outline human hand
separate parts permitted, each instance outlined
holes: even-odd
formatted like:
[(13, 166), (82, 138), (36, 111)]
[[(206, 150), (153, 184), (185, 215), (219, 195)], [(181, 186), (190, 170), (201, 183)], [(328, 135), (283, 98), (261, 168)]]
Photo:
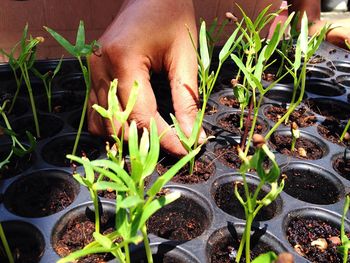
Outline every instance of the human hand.
[[(186, 26), (190, 29), (194, 37), (197, 35), (192, 1), (184, 0), (126, 0), (119, 14), (100, 39), (101, 48), (99, 54), (91, 56), (92, 82), (92, 89), (90, 94), (88, 112), (88, 127), (91, 134), (106, 135), (112, 134), (111, 124), (90, 107), (96, 103), (103, 107), (107, 107), (107, 96), (111, 79), (118, 78), (118, 90), (117, 95), (122, 107), (126, 106), (131, 88), (135, 80), (140, 84), (138, 99), (129, 119), (135, 120), (139, 128), (149, 127), (150, 117), (155, 119), (159, 134), (166, 132), (161, 141), (161, 145), (163, 149), (175, 155), (180, 156), (186, 153), (175, 133), (157, 111), (157, 106), (155, 98), (150, 82), (150, 70), (157, 72), (164, 70), (168, 73), (171, 89), (172, 98), (175, 115), (186, 135), (190, 135), (195, 117), (198, 110), (197, 61), (196, 54), (190, 40)], [(116, 121), (115, 126), (120, 129), (120, 125)], [(201, 137), (205, 136), (203, 131)]]

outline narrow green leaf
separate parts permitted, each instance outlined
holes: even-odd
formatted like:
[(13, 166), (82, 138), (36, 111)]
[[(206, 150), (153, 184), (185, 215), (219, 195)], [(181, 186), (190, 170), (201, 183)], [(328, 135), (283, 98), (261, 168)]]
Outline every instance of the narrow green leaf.
[(210, 64), (210, 60), (208, 47), (207, 40), (206, 25), (205, 21), (203, 21), (200, 28), (199, 38), (200, 50), (200, 57), (205, 71), (209, 69)]
[(273, 251), (269, 251), (269, 252), (262, 254), (261, 254), (252, 261), (252, 263), (270, 263), (274, 262), (277, 258), (277, 256)]
[(306, 56), (308, 52), (308, 19), (305, 11), (304, 13), (301, 21), (300, 36), (300, 45), (302, 53)]
[(152, 118), (150, 122), (150, 150), (144, 165), (143, 177), (145, 177), (151, 174), (154, 170), (158, 161), (160, 148), (160, 142), (159, 138), (156, 124), (153, 118)]
[(110, 189), (114, 190), (118, 192), (125, 192), (129, 190), (125, 185), (116, 182), (100, 181), (93, 184), (93, 189), (97, 191), (98, 190), (110, 190)]
[(123, 113), (123, 119), (120, 121), (123, 123), (125, 123), (129, 117), (129, 116), (131, 112), (134, 107), (135, 103), (136, 104), (139, 87), (139, 86), (138, 82), (135, 81), (131, 89), (131, 90), (126, 107)]
[(189, 151), (191, 149), (192, 145), (190, 145), (189, 139), (187, 137), (183, 132), (176, 118), (173, 114), (170, 114), (172, 120), (178, 137), (185, 149)]
[(81, 175), (77, 173), (73, 173), (73, 176), (75, 180), (79, 182), (79, 184), (80, 184), (86, 187), (89, 187), (89, 183), (82, 177), (81, 176)]
[(149, 133), (147, 129), (145, 128), (144, 127), (143, 132), (140, 141), (139, 147), (140, 161), (143, 165), (148, 155), (149, 148), (150, 146), (149, 137)]
[(77, 33), (76, 40), (75, 51), (78, 53), (80, 53), (83, 49), (85, 45), (85, 33), (84, 22), (81, 20), (79, 24), (79, 25)]
[(104, 108), (97, 104), (95, 104), (91, 107), (97, 112), (104, 118), (110, 119), (111, 118), (110, 113), (109, 111), (108, 111)]
[(111, 240), (107, 237), (97, 232), (94, 232), (93, 235), (94, 239), (101, 245), (106, 249), (111, 249), (114, 245), (113, 241)]
[(227, 59), (231, 52), (231, 48), (236, 39), (237, 35), (240, 30), (240, 29), (242, 22), (239, 25), (233, 32), (224, 45), (221, 50), (219, 54), (219, 60), (221, 64)]
[(129, 196), (124, 199), (119, 203), (119, 207), (122, 208), (126, 209), (135, 207), (144, 202), (145, 201), (138, 196), (136, 195), (132, 195), (134, 196)]
[(74, 46), (69, 43), (65, 38), (53, 30), (47, 27), (44, 27), (49, 34), (63, 47), (64, 47), (66, 51), (70, 54), (75, 57), (78, 55), (75, 51), (75, 50)]
[(62, 55), (53, 73), (52, 78), (52, 79), (57, 75), (61, 68), (63, 60), (63, 55)]
[(200, 149), (201, 148), (197, 148), (189, 153), (189, 154), (185, 156), (181, 159), (169, 169), (166, 173), (161, 176), (160, 175), (151, 187), (147, 192), (147, 195), (151, 197), (155, 196), (167, 182), (169, 182), (182, 167), (199, 153)]
[(200, 130), (201, 126), (201, 111), (200, 109), (197, 113), (193, 126), (191, 135), (189, 139), (188, 140), (188, 144), (192, 149), (192, 147), (198, 139), (198, 134)]

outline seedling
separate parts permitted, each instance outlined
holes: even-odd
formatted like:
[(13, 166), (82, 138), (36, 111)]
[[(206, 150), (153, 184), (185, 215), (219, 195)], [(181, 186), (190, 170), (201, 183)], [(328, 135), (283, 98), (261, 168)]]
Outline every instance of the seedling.
[(8, 154), (5, 158), (4, 160), (0, 160), (0, 169), (5, 165), (10, 162), (10, 160), (13, 155), (14, 154), (21, 157), (33, 151), (36, 145), (35, 139), (31, 134), (31, 133), (27, 131), (26, 134), (30, 145), (27, 150), (24, 145), (18, 140), (14, 131), (13, 131), (9, 121), (6, 115), (5, 109), (8, 102), (9, 101), (5, 101), (0, 108), (0, 114), (3, 119), (4, 122), (6, 127), (0, 127), (1, 132), (6, 135), (10, 136), (11, 140), (12, 143), (11, 148)]
[(349, 262), (348, 261), (348, 254), (350, 247), (350, 243), (349, 239), (346, 234), (345, 229), (345, 220), (347, 213), (349, 209), (350, 201), (350, 197), (348, 194), (345, 199), (343, 210), (343, 214), (342, 214), (340, 234), (341, 236), (341, 246), (338, 246), (337, 251), (343, 255), (343, 263)]
[(292, 139), (291, 148), (291, 152), (293, 153), (295, 149), (295, 145), (297, 140), (300, 136), (300, 131), (298, 125), (294, 122), (292, 122), (291, 125), (291, 131)]
[[(171, 115), (174, 125), (180, 140), (185, 149), (190, 153), (198, 148), (199, 137), (208, 101), (217, 79), (222, 66), (225, 61), (237, 46), (242, 36), (237, 37), (240, 27), (236, 28), (222, 48), (219, 54), (219, 63), (216, 71), (209, 72), (210, 70), (211, 59), (210, 55), (211, 49), (209, 44), (208, 46), (208, 35), (205, 21), (202, 21), (199, 36), (199, 54), (190, 31), (189, 33), (193, 46), (196, 49), (199, 66), (199, 76), (201, 80), (199, 90), (202, 97), (202, 107), (198, 112), (192, 130), (190, 137), (188, 137), (183, 133), (181, 128), (175, 117)], [(193, 158), (190, 162), (189, 174), (193, 174), (195, 158)], [(210, 137), (205, 139), (203, 143), (205, 143)]]
[[(138, 90), (139, 86), (137, 82), (135, 82), (131, 90), (129, 97), (128, 102), (124, 111), (122, 111), (117, 98), (117, 88), (118, 82), (115, 78), (111, 83), (110, 88), (108, 94), (108, 110), (96, 104), (91, 107), (95, 110), (103, 117), (109, 120), (111, 124), (112, 128), (114, 134), (112, 136), (116, 143), (116, 147), (118, 152), (118, 156), (116, 161), (121, 165), (123, 161), (123, 144), (125, 132), (125, 126), (132, 110), (136, 102), (137, 98)], [(116, 135), (118, 135), (115, 125), (115, 121), (118, 121), (121, 126), (120, 138)]]
[[(3, 247), (5, 251), (4, 251), (8, 259), (9, 263), (13, 263), (15, 262), (12, 254), (8, 243), (1, 223), (0, 221), (0, 239), (2, 243)], [(1, 250), (0, 252), (2, 252)]]
[[(236, 257), (235, 262), (239, 262), (243, 253), (243, 249), (245, 248), (245, 258), (246, 262), (250, 262), (250, 237), (252, 224), (255, 217), (264, 206), (267, 206), (275, 200), (283, 189), (284, 185), (284, 177), (278, 184), (278, 179), (280, 175), (280, 170), (273, 153), (269, 149), (265, 142), (265, 138), (258, 134), (253, 135), (253, 144), (255, 148), (255, 152), (253, 156), (247, 157), (245, 153), (239, 148), (238, 149), (239, 156), (243, 162), (240, 168), (240, 172), (243, 178), (244, 198), (240, 195), (238, 188), (238, 184), (235, 185), (235, 195), (244, 208), (246, 222), (244, 232), (241, 239), (239, 248)], [(250, 193), (246, 178), (246, 173), (253, 169), (257, 171), (260, 181), (254, 192)], [(261, 200), (257, 199), (262, 188), (267, 182), (270, 186), (270, 191)], [(266, 169), (264, 167), (265, 156), (266, 156), (271, 164), (270, 168)]]
[[(141, 138), (139, 138), (135, 121), (130, 124), (128, 141), (131, 171), (129, 175), (124, 169), (124, 160), (120, 161), (123, 150), (119, 149), (118, 158), (110, 147), (107, 154), (108, 160), (90, 160), (71, 155), (66, 156), (71, 160), (83, 165), (85, 172), (85, 178), (78, 174), (73, 175), (79, 182), (89, 188), (95, 207), (95, 220), (99, 218), (98, 201), (97, 190), (114, 190), (116, 194), (116, 212), (115, 231), (105, 236), (99, 233), (98, 223), (96, 220), (96, 230), (94, 234), (95, 241), (78, 251), (72, 253), (58, 262), (69, 262), (92, 253), (111, 253), (121, 262), (130, 262), (130, 254), (129, 247), (130, 243), (137, 244), (143, 241), (146, 252), (148, 262), (153, 262), (151, 248), (148, 240), (146, 222), (158, 210), (180, 197), (178, 192), (162, 195), (158, 194), (167, 182), (190, 160), (199, 152), (199, 147), (177, 162), (174, 166), (161, 176), (151, 185), (146, 193), (144, 189), (145, 179), (152, 174), (157, 164), (160, 150), (160, 140), (154, 120), (150, 120), (150, 131), (144, 128)], [(96, 105), (92, 106), (104, 117), (111, 121), (113, 127), (113, 121), (117, 120), (124, 125), (136, 100), (138, 84), (135, 83), (128, 101), (125, 111), (121, 111), (116, 96), (117, 80), (113, 80), (108, 96), (108, 110)], [(122, 139), (118, 137), (117, 131), (114, 127), (114, 138), (118, 147), (122, 143)], [(94, 180), (97, 172), (98, 179)], [(107, 177), (109, 181), (102, 180)], [(117, 240), (123, 240), (119, 244)]]
[(63, 56), (62, 56), (56, 67), (53, 72), (51, 71), (46, 72), (45, 74), (41, 74), (38, 70), (33, 67), (31, 69), (35, 76), (42, 80), (44, 85), (48, 103), (48, 111), (51, 112), (52, 112), (52, 82), (55, 77), (58, 73), (61, 67)]
[[(3, 49), (1, 52), (2, 53), (9, 58), (10, 65), (13, 70), (15, 76), (17, 88), (12, 104), (15, 101), (19, 92), (22, 80), (25, 82), (28, 92), (33, 115), (35, 126), (36, 136), (40, 139), (40, 131), (35, 102), (32, 89), (30, 80), (29, 71), (32, 67), (34, 63), (35, 59), (37, 45), (44, 41), (43, 37), (38, 37), (34, 38), (30, 35), (28, 40), (28, 25), (27, 23), (24, 29), (21, 40), (17, 43), (10, 53), (6, 53)], [(14, 58), (14, 54), (17, 50), (17, 48), (19, 53), (18, 58)], [(20, 69), (21, 77), (18, 77), (17, 73), (17, 69)], [(12, 110), (13, 104), (10, 108), (10, 112)]]
[[(53, 30), (47, 27), (44, 27), (51, 35), (68, 53), (77, 58), (82, 71), (86, 89), (85, 97), (81, 116), (76, 138), (75, 141), (72, 152), (72, 155), (75, 155), (79, 141), (81, 133), (85, 118), (87, 108), (88, 100), (91, 88), (91, 72), (90, 68), (89, 57), (94, 51), (98, 47), (98, 43), (95, 40), (88, 44), (85, 43), (85, 30), (83, 21), (80, 21), (77, 33), (75, 46), (73, 45), (62, 36)], [(87, 66), (83, 65), (82, 59), (85, 58)]]

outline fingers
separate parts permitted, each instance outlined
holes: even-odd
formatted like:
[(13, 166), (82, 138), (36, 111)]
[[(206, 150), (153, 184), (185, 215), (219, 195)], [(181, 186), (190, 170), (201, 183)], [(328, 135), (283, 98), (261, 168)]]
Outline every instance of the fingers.
[[(171, 54), (174, 54), (168, 64), (169, 77), (175, 115), (182, 129), (187, 136), (190, 136), (192, 131), (193, 126), (198, 110), (200, 104), (198, 91), (197, 72), (198, 68), (197, 63), (197, 59), (195, 50), (188, 36), (187, 39), (181, 43), (174, 43)], [(200, 143), (206, 136), (204, 130), (202, 128), (200, 135)]]
[(118, 98), (124, 110), (128, 102), (131, 88), (136, 80), (139, 86), (136, 103), (129, 117), (129, 121), (134, 120), (140, 130), (144, 127), (149, 129), (150, 118), (154, 118), (158, 129), (158, 134), (165, 134), (161, 139), (161, 147), (168, 152), (174, 155), (179, 156), (185, 155), (187, 153), (175, 133), (161, 116), (157, 110), (157, 104), (150, 82), (149, 70), (150, 66), (150, 62), (146, 57), (133, 54), (127, 54), (125, 61), (122, 56), (116, 56), (116, 50), (108, 55), (110, 65), (112, 65), (110, 74), (114, 76), (119, 76), (118, 81)]

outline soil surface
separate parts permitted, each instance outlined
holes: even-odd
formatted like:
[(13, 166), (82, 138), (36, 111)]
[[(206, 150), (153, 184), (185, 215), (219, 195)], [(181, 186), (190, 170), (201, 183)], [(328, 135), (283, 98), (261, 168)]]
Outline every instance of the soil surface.
[(291, 150), (292, 136), (274, 134), (270, 140), (276, 150), (281, 153), (287, 155), (302, 159), (314, 160), (322, 158), (324, 154), (324, 152), (320, 146), (314, 142), (306, 138), (301, 137), (296, 140), (295, 149), (292, 153)]
[[(202, 156), (195, 160), (194, 166), (194, 170), (193, 174), (189, 174), (189, 166), (188, 162), (171, 180), (173, 182), (185, 184), (192, 184), (201, 183), (207, 181), (210, 177), (214, 175), (215, 170), (215, 166), (212, 160), (211, 160), (206, 156)], [(174, 164), (179, 160), (169, 157), (167, 157), (159, 163), (156, 168), (158, 173), (162, 175)]]
[[(308, 111), (305, 107), (302, 107), (292, 112), (290, 116), (289, 115), (289, 120), (287, 125), (290, 125), (290, 123), (295, 122), (297, 123), (298, 127), (306, 127), (310, 126), (315, 125), (317, 119), (315, 115)], [(279, 120), (287, 111), (288, 110), (284, 107), (280, 106), (269, 106), (265, 111), (265, 116), (269, 119), (275, 122), (279, 121)], [(285, 121), (281, 124), (285, 125)]]
[[(62, 257), (66, 256), (72, 252), (81, 249), (93, 241), (94, 241), (93, 234), (95, 230), (95, 224), (89, 219), (85, 216), (80, 216), (82, 217), (74, 218), (68, 222), (63, 232), (59, 234), (57, 242), (53, 244), (54, 249), (58, 255)], [(109, 261), (114, 257), (110, 254), (93, 254), (93, 255), (84, 257), (78, 260), (77, 263), (103, 263)], [(102, 216), (101, 221), (101, 234), (107, 234), (113, 232), (113, 222), (107, 216)]]
[(325, 117), (331, 117), (335, 119), (346, 120), (350, 119), (350, 108), (349, 108), (342, 104), (334, 103), (334, 101), (327, 101), (329, 102), (324, 101), (312, 100), (308, 100), (307, 103), (311, 110), (312, 110), (316, 113), (321, 115)]
[[(228, 236), (230, 237), (225, 237), (218, 241), (214, 244), (211, 250), (210, 263), (230, 263), (234, 262), (235, 258), (239, 245), (240, 240), (236, 237)], [(258, 241), (253, 240), (251, 246), (251, 254), (250, 252), (251, 259), (253, 259), (261, 254), (266, 253), (270, 251), (275, 251), (273, 247)], [(240, 262), (246, 262), (245, 258), (242, 255)]]
[[(66, 140), (56, 144), (48, 145), (51, 147), (45, 146), (47, 147), (44, 153), (44, 157), (45, 161), (51, 164), (61, 167), (69, 167), (72, 165), (71, 160), (66, 158), (66, 155), (72, 153), (74, 141), (72, 140)], [(90, 142), (86, 142), (80, 139), (76, 152), (76, 156), (80, 156), (81, 157), (85, 156), (91, 160), (97, 159), (100, 155), (100, 151), (95, 146), (95, 145)]]
[(148, 220), (147, 225), (148, 232), (152, 233), (160, 237), (165, 238), (171, 240), (182, 241), (186, 241), (191, 240), (197, 237), (203, 233), (205, 229), (209, 224), (208, 219), (203, 208), (197, 203), (193, 200), (186, 197), (180, 197), (179, 199), (167, 206), (163, 208), (156, 213)]
[(341, 135), (344, 129), (344, 125), (342, 125), (339, 121), (334, 118), (326, 118), (321, 124), (317, 126), (317, 129), (320, 135), (324, 138), (333, 143), (344, 146), (345, 145), (349, 146), (350, 145), (350, 141), (343, 140), (343, 142), (339, 141)]
[[(296, 218), (292, 219), (288, 226), (287, 231), (287, 238), (290, 243), (297, 253), (303, 256), (309, 260), (313, 262), (321, 262), (326, 263), (331, 262), (335, 263), (342, 262), (342, 258), (337, 252), (336, 247), (329, 238), (334, 237), (340, 237), (340, 233), (339, 229), (326, 222), (319, 219), (303, 218)], [(327, 249), (322, 249), (311, 243), (314, 241), (319, 239), (323, 238), (326, 243)]]
[[(222, 118), (218, 120), (218, 125), (224, 129), (232, 133), (233, 135), (240, 136), (243, 134), (246, 128), (247, 115), (245, 113), (243, 123), (243, 127), (244, 128), (240, 129), (240, 114), (238, 113), (232, 113), (228, 115), (227, 115)], [(254, 132), (255, 133), (261, 134), (267, 131), (267, 125), (258, 119), (255, 127)], [(248, 128), (249, 130), (251, 127), (251, 122)]]
[(229, 107), (238, 109), (240, 106), (240, 104), (236, 97), (232, 95), (226, 95), (228, 96), (224, 96), (220, 97), (219, 101), (221, 105), (223, 105)]
[[(219, 186), (215, 192), (214, 199), (218, 207), (227, 213), (241, 219), (245, 219), (244, 209), (236, 197), (234, 192), (235, 186), (235, 182), (230, 182)], [(262, 208), (255, 218), (256, 221), (263, 221), (271, 219), (276, 215), (277, 211), (277, 204), (274, 200), (269, 206)], [(246, 200), (243, 185), (240, 184), (238, 187), (238, 193), (242, 196), (243, 200)], [(255, 191), (256, 187), (255, 185), (249, 184), (249, 191), (251, 192)], [(267, 193), (263, 191), (261, 191), (257, 198), (262, 199)]]
[(348, 180), (350, 180), (350, 159), (345, 159), (342, 157), (338, 157), (333, 163), (333, 167), (340, 175)]
[(76, 195), (76, 191), (70, 181), (51, 176), (29, 176), (31, 177), (26, 177), (14, 183), (5, 196), (5, 204), (10, 211), (18, 215), (26, 217), (44, 217), (61, 211), (73, 202)]
[(218, 110), (216, 106), (212, 105), (207, 105), (206, 107), (205, 114), (209, 116), (214, 114), (217, 113)]
[(335, 203), (340, 200), (340, 192), (334, 183), (317, 172), (309, 169), (290, 169), (284, 172), (287, 177), (285, 180), (285, 186), (283, 190), (285, 192), (297, 199), (302, 200), (309, 203), (325, 205)]
[[(0, 170), (0, 180), (5, 179), (11, 178), (12, 177), (18, 175), (26, 170), (32, 165), (34, 160), (32, 152), (22, 157), (17, 156), (13, 154), (11, 158), (10, 159), (9, 163), (5, 164)], [(0, 160), (4, 160), (7, 156), (8, 152), (0, 150)]]

